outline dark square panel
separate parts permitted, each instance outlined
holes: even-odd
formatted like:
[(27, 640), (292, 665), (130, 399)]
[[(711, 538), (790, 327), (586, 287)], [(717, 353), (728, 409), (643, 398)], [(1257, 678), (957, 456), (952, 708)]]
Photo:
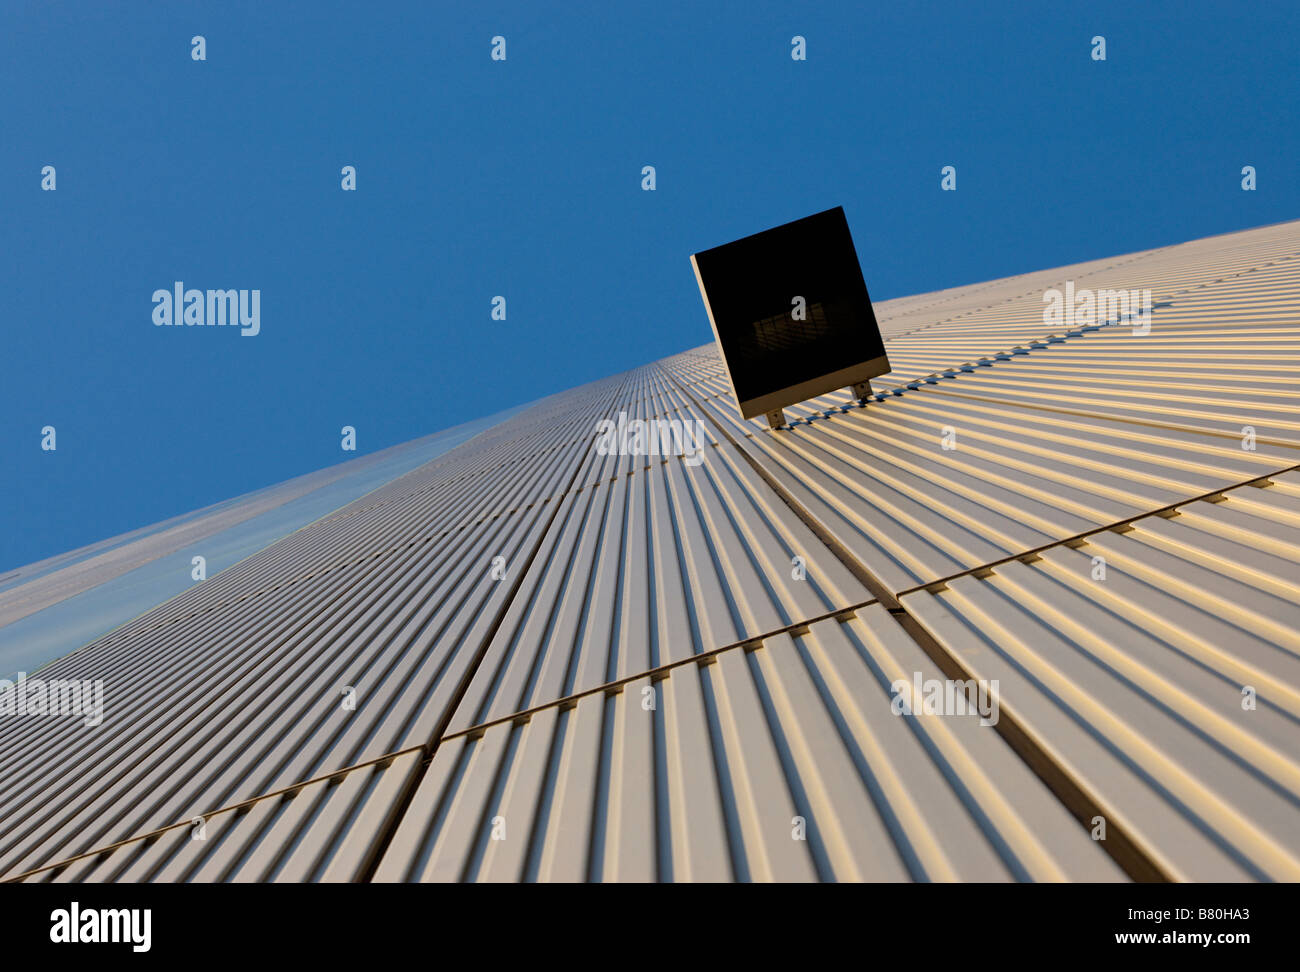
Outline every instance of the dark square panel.
[[(748, 418), (889, 372), (889, 365), (843, 209), (838, 207), (693, 255), (691, 259), (716, 338), (726, 364), (741, 413)], [(806, 320), (794, 319), (794, 298), (805, 300)]]

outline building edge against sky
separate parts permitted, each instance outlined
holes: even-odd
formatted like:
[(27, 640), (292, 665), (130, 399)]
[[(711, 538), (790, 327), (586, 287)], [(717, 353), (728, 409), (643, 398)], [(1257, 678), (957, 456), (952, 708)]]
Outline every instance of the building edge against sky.
[[(0, 666), (67, 680), (103, 683), (104, 717), (0, 715), (0, 876), (33, 880), (1300, 880), (1300, 224), (1294, 221), (875, 305), (893, 369), (864, 407), (841, 391), (786, 410), (795, 423), (779, 433), (739, 416), (713, 346), (697, 348), (477, 424), (422, 439), (0, 577)], [(1064, 289), (1151, 291), (1149, 322), (1044, 321), (1045, 294)], [(898, 685), (961, 681), (997, 687), (998, 716), (899, 714)], [(647, 456), (596, 446), (598, 425), (617, 420), (692, 423), (699, 453)], [(221, 550), (202, 583), (189, 581), (189, 555)]]

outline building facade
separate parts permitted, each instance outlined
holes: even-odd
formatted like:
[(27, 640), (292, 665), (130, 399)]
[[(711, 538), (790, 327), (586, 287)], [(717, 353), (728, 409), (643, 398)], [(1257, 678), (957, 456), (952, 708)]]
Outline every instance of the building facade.
[[(843, 391), (787, 409), (789, 429), (740, 419), (713, 346), (688, 351), (476, 425), (363, 459), (0, 578), (0, 648), (9, 667), (45, 683), (100, 684), (103, 716), (0, 714), (0, 878), (33, 881), (949, 881), (1300, 880), (1300, 223), (1290, 223), (877, 304), (892, 370), (862, 406)], [(1150, 317), (1113, 318), (1080, 300), (1069, 319), (1050, 319), (1051, 292), (1151, 291)], [(693, 450), (609, 448), (601, 423), (687, 429)], [(173, 588), (175, 559), (206, 547), (228, 551), (207, 579)]]

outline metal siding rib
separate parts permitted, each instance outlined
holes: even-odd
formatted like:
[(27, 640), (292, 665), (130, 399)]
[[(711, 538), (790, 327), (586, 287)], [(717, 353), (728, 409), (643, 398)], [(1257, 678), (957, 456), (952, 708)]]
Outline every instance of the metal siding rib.
[(201, 611), (224, 607), (248, 595), (384, 552), (399, 550), (416, 541), (441, 539), (454, 531), (495, 516), (527, 509), (557, 491), (564, 477), (590, 448), (590, 442), (575, 440), (550, 453), (538, 456), (536, 464), (500, 467), (469, 481), (458, 481), (384, 502), (354, 513), (332, 517), (296, 533), (283, 542), (191, 589), (155, 614), (106, 638), (106, 642), (120, 641)]
[(37, 872), (24, 880), (65, 882), (302, 881), (346, 882), (358, 879), (376, 848), (379, 835), (398, 808), (402, 788), (419, 769), (420, 753), (410, 751), (386, 763), (359, 768), (332, 779), (309, 783), (289, 793), (263, 797), (250, 804), (213, 814), (203, 821), (203, 839), (195, 839), (196, 828), (186, 823), (152, 836), (127, 842), (109, 851), (91, 854), (65, 866)]
[[(623, 382), (622, 376), (576, 391), (564, 410), (548, 400), (360, 499), (177, 596), (93, 644), (99, 645), (137, 638), (154, 629), (200, 612), (225, 606), (272, 587), (387, 549), (397, 549), (415, 539), (427, 539), (491, 516), (526, 508), (553, 493), (540, 483), (560, 481), (591, 448), (591, 402), (606, 403)], [(53, 671), (69, 659), (54, 663)]]
[[(565, 497), (551, 533), (478, 671), (451, 727), (456, 730), (526, 709), (670, 662), (871, 599), (871, 593), (830, 553), (728, 445), (709, 447), (705, 459), (695, 467), (676, 457), (655, 461), (609, 483)], [(805, 558), (807, 578), (793, 579), (793, 556)]]
[[(445, 718), (498, 606), (506, 604), (509, 585), (489, 576), (492, 556), (515, 560), (538, 543), (545, 531), (544, 505), (526, 513), (486, 520), (438, 543), (420, 544), (277, 588), (243, 602), (241, 609), (207, 612), (154, 631), (148, 652), (129, 642), (78, 652), (60, 674), (105, 680), (110, 714), (101, 730), (90, 734), (74, 720), (55, 733), (30, 721), (5, 718), (4, 787), (0, 792), (0, 866), (19, 869), (183, 819), (302, 779), (431, 740), (440, 721)], [(340, 709), (340, 690), (354, 685), (360, 700), (355, 714)], [(55, 807), (47, 797), (62, 790), (67, 801)]]
[(376, 452), (308, 474), (147, 527), (7, 573), (0, 581), (0, 626), (94, 586), (159, 557), (185, 547), (287, 503), (333, 482), (362, 479), (375, 471), (425, 453), (456, 428)]
[[(1134, 336), (1129, 327), (1112, 326), (928, 384), (841, 413), (844, 397), (829, 396), (804, 407), (804, 420), (776, 436), (740, 419), (732, 402), (717, 393), (701, 402), (710, 417), (895, 592), (970, 567), (1288, 467), (1300, 460), (1300, 337), (1284, 322), (1294, 315), (1300, 259), (1261, 271), (1251, 328), (1201, 323), (1204, 313), (1242, 296), (1239, 282), (1210, 282), (1170, 312), (1160, 311), (1148, 336)], [(1229, 378), (1269, 368), (1273, 375), (1259, 387)], [(1226, 359), (1222, 378), (1204, 375), (1205, 361)], [(1255, 429), (1254, 451), (1241, 449), (1244, 424)], [(956, 435), (956, 450), (943, 451), (942, 434), (950, 428)]]
[[(855, 620), (817, 622), (805, 634), (774, 636), (755, 649), (731, 648), (700, 662), (689, 660), (656, 679), (642, 678), (476, 732), (455, 736), (441, 745), (376, 874), (378, 880), (730, 880), (886, 879), (893, 880), (1120, 879), (1122, 874), (992, 729), (971, 718), (895, 716), (889, 686), (895, 678), (938, 677), (937, 668), (882, 608), (868, 606)], [(792, 839), (795, 816), (807, 818), (808, 840)], [(504, 839), (492, 840), (492, 820), (505, 823)]]
[[(357, 516), (379, 509), (403, 511), (405, 502), (475, 467), (475, 456), (528, 446), (529, 433), (554, 434), (562, 419), (574, 443), (553, 482), (556, 493), (571, 482), (592, 442), (589, 413), (607, 404), (627, 383), (621, 376), (532, 408), (382, 490), (263, 551), (201, 593), (202, 584), (98, 642), (54, 663), (41, 675), (104, 680), (108, 694), (106, 724), (93, 734), (72, 719), (57, 726), (1, 716), (0, 872), (19, 872), (178, 822), (286, 786), (409, 747), (431, 744), (450, 713), (517, 578), (543, 538), (556, 502), (534, 492), (534, 502), (516, 511), (451, 522), (454, 528), (432, 536), (427, 522), (441, 514), (435, 504), (387, 521), (399, 543), (350, 529)], [(269, 588), (238, 582), (320, 534), (335, 536), (330, 560), (304, 560), (304, 573), (269, 569)], [(340, 690), (349, 684), (359, 691), (355, 713), (341, 708)], [(350, 561), (340, 562), (335, 546), (353, 535)], [(491, 578), (491, 559), (506, 557), (505, 577)], [(207, 603), (212, 591), (229, 588), (234, 596)], [(461, 490), (461, 506), (475, 494)]]
[[(1140, 519), (1123, 532), (1098, 533), (1077, 547), (1052, 547), (1027, 564), (1017, 561), (948, 582), (944, 589), (903, 595), (903, 603), (974, 675), (1002, 680), (1002, 706), (1024, 721), (1041, 745), (1058, 756), (1140, 840), (1146, 852), (1174, 877), (1193, 880), (1300, 879), (1300, 608), (1300, 546), (1295, 541), (1300, 515), (1300, 487), (1293, 472), (1274, 485), (1233, 489), (1219, 503), (1198, 502), (1179, 508), (1173, 516)], [(1265, 551), (1240, 543), (1242, 537), (1274, 537)], [(1243, 708), (1243, 687), (1257, 692), (1258, 709)], [(1105, 558), (1105, 579), (1094, 579), (1095, 556)]]

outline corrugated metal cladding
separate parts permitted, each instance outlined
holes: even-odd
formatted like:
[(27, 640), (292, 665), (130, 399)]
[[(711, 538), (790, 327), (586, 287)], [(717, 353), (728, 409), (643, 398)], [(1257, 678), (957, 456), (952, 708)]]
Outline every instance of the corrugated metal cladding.
[(202, 555), (211, 576), (308, 523), (408, 471), (426, 463), (511, 414), (505, 413), (484, 418), (294, 479), (272, 487), (83, 548), (7, 574), (0, 581), (0, 674), (34, 670), (82, 646), (190, 586), (193, 555)]
[(972, 675), (1000, 679), (1002, 712), (1016, 719), (1073, 774), (1089, 786), (1168, 874), (1191, 880), (1300, 879), (1300, 475), (1292, 471), (1262, 486), (1231, 489), (1218, 502), (1198, 501), (1178, 508), (1172, 515), (1141, 518), (1127, 528), (1094, 534), (1078, 545), (1051, 547), (1028, 562), (1015, 561), (901, 598), (908, 610)]
[(272, 795), (121, 844), (108, 851), (83, 857), (62, 868), (40, 871), (25, 878), (31, 882), (143, 882), (261, 882), (354, 881), (364, 873), (377, 851), (379, 837), (396, 818), (403, 789), (419, 774), (420, 751), (410, 751), (384, 761), (351, 770), (332, 779), (313, 781), (287, 792)]
[(891, 711), (890, 681), (941, 674), (886, 610), (876, 604), (845, 621), (823, 620), (796, 635), (776, 634), (753, 648), (735, 647), (679, 664), (655, 677), (636, 677), (611, 692), (591, 691), (570, 704), (542, 708), (526, 720), (509, 720), (443, 741), (375, 876), (380, 880), (894, 880), (1121, 879), (1120, 870), (980, 716), (898, 718)]
[[(48, 667), (41, 676), (105, 680), (106, 720), (0, 717), (0, 872), (11, 880), (947, 880), (1300, 879), (1300, 224), (1290, 223), (878, 305), (894, 370), (864, 407), (839, 392), (788, 410), (792, 426), (775, 433), (738, 417), (714, 349), (702, 348), (545, 400), (291, 535)], [(1151, 328), (1044, 323), (1044, 290), (1075, 288), (1151, 290)], [(943, 679), (997, 682), (997, 717), (897, 713), (897, 681), (943, 686)], [(596, 424), (623, 418), (690, 422), (686, 456), (604, 455)]]

